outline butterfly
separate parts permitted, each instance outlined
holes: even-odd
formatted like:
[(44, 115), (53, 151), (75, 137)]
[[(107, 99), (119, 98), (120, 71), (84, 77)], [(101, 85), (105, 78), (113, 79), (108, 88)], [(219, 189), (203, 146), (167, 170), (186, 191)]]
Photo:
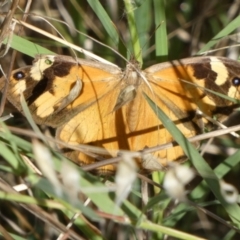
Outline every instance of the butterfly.
[[(228, 115), (232, 108), (233, 103), (228, 99), (220, 97), (216, 92), (236, 99), (240, 99), (240, 62), (221, 57), (195, 57), (157, 64), (142, 71), (137, 64), (129, 63), (124, 71), (119, 67), (91, 60), (75, 59), (69, 56), (53, 55), (37, 55), (31, 66), (27, 66), (13, 71), (11, 75), (7, 95), (9, 100), (19, 111), (23, 112), (20, 102), (20, 95), (23, 94), (33, 117), (37, 124), (42, 124), (56, 128), (56, 138), (71, 145), (86, 144), (104, 148), (111, 154), (111, 150), (124, 149), (138, 151), (146, 148), (174, 141), (173, 137), (164, 127), (146, 100), (145, 95), (149, 96), (160, 109), (164, 111), (186, 137), (196, 136), (201, 130), (201, 125), (195, 120), (197, 108), (209, 116), (218, 115)], [(181, 160), (185, 155), (180, 146), (175, 146), (169, 149), (161, 150), (154, 153), (161, 165), (165, 165), (172, 161)], [(67, 157), (81, 165), (93, 163), (102, 158), (89, 156), (85, 153), (68, 149), (62, 149)], [(101, 174), (113, 174), (116, 167), (112, 164), (96, 169)], [(4, 80), (3, 77), (0, 81), (0, 89), (4, 89)], [(143, 168), (142, 161), (138, 159), (139, 167)]]

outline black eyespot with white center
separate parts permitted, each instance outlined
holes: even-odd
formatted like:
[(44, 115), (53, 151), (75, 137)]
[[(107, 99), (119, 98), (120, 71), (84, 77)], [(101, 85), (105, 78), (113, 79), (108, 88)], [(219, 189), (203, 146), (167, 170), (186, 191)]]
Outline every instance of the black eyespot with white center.
[(25, 73), (22, 71), (16, 71), (18, 72), (14, 73), (13, 78), (16, 80), (21, 80), (25, 78)]
[(237, 86), (236, 87), (240, 86), (240, 78), (238, 77), (234, 77), (232, 80), (232, 81), (233, 86)]

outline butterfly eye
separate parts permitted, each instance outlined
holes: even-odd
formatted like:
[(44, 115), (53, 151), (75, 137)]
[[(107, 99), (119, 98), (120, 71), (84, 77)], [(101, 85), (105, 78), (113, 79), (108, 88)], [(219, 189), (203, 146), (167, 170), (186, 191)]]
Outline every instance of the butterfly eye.
[(235, 76), (232, 80), (232, 84), (237, 87), (238, 86), (240, 85), (240, 78), (236, 77)]
[(25, 78), (25, 76), (24, 72), (20, 71), (16, 72), (13, 76), (14, 79), (16, 80), (20, 80)]
[(50, 59), (46, 59), (45, 62), (45, 64), (50, 65), (53, 63)]

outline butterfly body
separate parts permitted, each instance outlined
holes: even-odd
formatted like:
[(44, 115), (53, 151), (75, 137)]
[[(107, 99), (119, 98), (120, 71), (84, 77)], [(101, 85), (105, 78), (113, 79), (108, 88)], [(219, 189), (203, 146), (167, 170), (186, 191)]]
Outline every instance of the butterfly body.
[[(240, 63), (226, 58), (206, 57), (191, 58), (154, 65), (144, 70), (139, 69), (138, 65), (129, 63), (126, 70), (122, 71), (119, 67), (81, 59), (77, 60), (66, 56), (39, 55), (34, 61), (33, 65), (13, 71), (9, 85), (8, 98), (21, 112), (20, 94), (23, 93), (33, 117), (38, 124), (43, 124), (57, 128), (56, 137), (61, 140), (70, 144), (75, 145), (86, 143), (91, 145), (105, 148), (111, 154), (113, 150), (124, 149), (136, 151), (173, 141), (174, 139), (164, 127), (145, 99), (144, 94), (148, 95), (158, 107), (160, 107), (187, 137), (195, 136), (200, 130), (199, 126), (193, 121), (197, 108), (209, 116), (227, 111), (232, 102), (207, 90), (215, 91), (233, 98), (239, 99), (240, 69)], [(160, 163), (164, 165), (171, 161), (181, 159), (184, 154), (179, 145), (173, 148), (156, 152)], [(66, 155), (74, 161), (84, 165), (95, 161), (95, 159), (77, 151), (67, 151)], [(115, 166), (105, 166), (98, 170), (103, 173), (115, 171)], [(0, 89), (3, 89), (4, 81), (0, 79)]]

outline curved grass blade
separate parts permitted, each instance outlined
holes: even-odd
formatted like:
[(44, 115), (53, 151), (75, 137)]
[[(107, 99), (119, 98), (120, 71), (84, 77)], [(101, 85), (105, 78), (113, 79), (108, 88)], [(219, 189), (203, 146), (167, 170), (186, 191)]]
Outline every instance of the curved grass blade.
[(228, 212), (229, 216), (236, 225), (240, 228), (240, 207), (236, 204), (230, 204), (225, 201), (222, 196), (220, 189), (218, 178), (214, 172), (200, 155), (196, 149), (195, 149), (178, 129), (174, 124), (160, 108), (144, 93), (145, 98), (164, 126), (171, 134), (179, 145), (181, 146), (185, 153), (189, 158), (196, 169), (206, 182), (208, 186), (225, 209)]

